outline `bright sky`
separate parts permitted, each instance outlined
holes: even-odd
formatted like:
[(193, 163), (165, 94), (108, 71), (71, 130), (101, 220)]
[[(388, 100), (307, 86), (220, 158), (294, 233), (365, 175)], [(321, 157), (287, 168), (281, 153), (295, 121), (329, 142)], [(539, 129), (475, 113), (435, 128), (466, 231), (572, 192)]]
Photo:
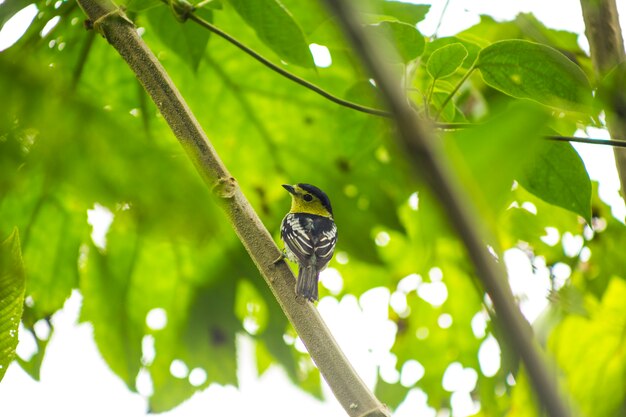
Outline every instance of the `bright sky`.
[[(145, 399), (141, 395), (130, 393), (125, 386), (108, 368), (96, 350), (90, 324), (76, 324), (81, 301), (80, 294), (74, 293), (63, 310), (52, 317), (56, 331), (50, 342), (41, 373), (41, 382), (35, 382), (15, 364), (11, 365), (0, 386), (0, 401), (4, 413), (9, 416), (44, 415), (61, 415), (69, 417), (122, 415), (126, 417), (147, 416)], [(395, 369), (395, 358), (388, 353), (395, 336), (395, 325), (387, 319), (387, 306), (401, 310), (406, 301), (404, 294), (417, 288), (420, 296), (434, 304), (445, 302), (447, 295), (444, 283), (422, 284), (416, 275), (404, 279), (393, 294), (382, 288), (370, 290), (358, 300), (352, 296), (344, 296), (340, 301), (328, 296), (319, 302), (318, 308), (354, 366), (369, 386), (373, 387), (379, 365), (383, 379), (411, 385), (423, 375), (423, 368), (418, 361), (408, 362), (399, 373)], [(238, 341), (239, 371), (239, 389), (214, 385), (172, 411), (165, 413), (164, 417), (267, 415), (278, 417), (346, 416), (328, 388), (324, 387), (326, 401), (319, 401), (293, 386), (280, 368), (272, 368), (259, 379), (255, 371), (252, 343), (248, 337), (241, 336)], [(453, 34), (478, 22), (478, 14), (485, 13), (500, 19), (510, 19), (520, 12), (532, 12), (549, 27), (581, 33), (584, 29), (579, 3), (575, 0), (451, 0), (439, 30), (440, 37)], [(499, 368), (499, 348), (493, 338), (488, 338), (479, 351), (481, 370), (465, 369), (457, 363), (450, 366), (442, 382), (444, 388), (453, 393), (453, 417), (464, 417), (477, 411), (469, 395), (476, 382), (477, 371), (492, 375)], [(611, 150), (607, 147), (588, 145), (576, 145), (584, 160), (591, 177), (601, 181), (600, 196), (612, 205), (615, 215), (623, 219), (626, 211), (617, 191), (619, 186)], [(533, 321), (544, 307), (548, 282), (545, 272), (539, 269), (534, 280), (524, 279), (533, 273), (527, 258), (513, 250), (504, 256), (507, 263), (516, 265), (511, 278), (514, 291), (528, 299), (521, 306), (525, 315)], [(30, 6), (5, 25), (0, 34), (0, 51), (10, 46), (36, 14), (36, 9)], [(427, 408), (424, 392), (414, 388), (395, 413), (395, 417), (416, 416), (435, 417), (435, 410)], [(417, 25), (424, 34), (431, 34), (437, 25), (446, 1), (432, 1), (433, 6), (425, 21)], [(330, 268), (321, 281), (332, 291), (341, 286), (341, 278)], [(20, 332), (18, 351), (24, 356), (33, 350), (33, 343), (26, 332)], [(474, 333), (478, 335), (485, 332), (485, 318), (477, 315), (472, 322)], [(140, 390), (144, 395), (150, 392), (149, 380), (140, 378)], [(93, 215), (102, 223), (106, 217), (106, 211), (97, 208)], [(607, 132), (596, 130), (588, 133), (592, 137), (607, 138)], [(626, 27), (626, 5), (622, 4), (622, 27)], [(440, 326), (449, 325), (450, 317), (440, 317)], [(434, 270), (430, 275), (436, 282), (440, 271)], [(531, 287), (518, 284), (530, 281), (537, 283)], [(576, 239), (571, 238), (569, 248), (577, 245)], [(580, 42), (586, 49), (586, 40), (581, 36)]]

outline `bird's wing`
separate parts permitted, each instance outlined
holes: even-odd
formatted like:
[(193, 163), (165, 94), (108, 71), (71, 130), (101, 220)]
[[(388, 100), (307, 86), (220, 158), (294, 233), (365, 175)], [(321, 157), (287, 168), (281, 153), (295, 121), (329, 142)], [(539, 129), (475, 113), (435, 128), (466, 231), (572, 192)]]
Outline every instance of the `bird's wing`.
[(298, 259), (299, 263), (305, 263), (311, 258), (314, 253), (315, 244), (313, 240), (311, 232), (307, 229), (307, 225), (302, 223), (298, 217), (289, 215), (284, 220), (282, 224), (281, 233), (282, 238), (286, 245), (297, 259)]
[(318, 267), (322, 268), (329, 262), (333, 255), (337, 239), (337, 231), (336, 226), (333, 221), (328, 220), (328, 224), (324, 225), (323, 230), (314, 245), (317, 262)]

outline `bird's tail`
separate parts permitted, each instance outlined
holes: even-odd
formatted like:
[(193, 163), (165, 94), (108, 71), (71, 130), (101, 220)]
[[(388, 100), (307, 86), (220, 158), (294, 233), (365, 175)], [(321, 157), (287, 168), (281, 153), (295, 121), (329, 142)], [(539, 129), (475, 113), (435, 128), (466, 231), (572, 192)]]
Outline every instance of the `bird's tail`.
[(316, 301), (318, 298), (318, 285), (319, 273), (315, 267), (311, 265), (300, 267), (296, 286), (296, 295), (301, 296), (310, 301)]

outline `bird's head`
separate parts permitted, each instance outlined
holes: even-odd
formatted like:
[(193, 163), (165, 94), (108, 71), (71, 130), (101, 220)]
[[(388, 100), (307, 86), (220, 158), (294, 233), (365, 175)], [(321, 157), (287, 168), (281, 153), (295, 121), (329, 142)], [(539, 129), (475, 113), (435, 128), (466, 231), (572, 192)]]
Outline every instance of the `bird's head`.
[(299, 183), (294, 185), (282, 185), (291, 194), (292, 198), (291, 213), (305, 213), (318, 215), (326, 217), (332, 217), (332, 209), (330, 201), (327, 195), (322, 190), (315, 186), (308, 184)]

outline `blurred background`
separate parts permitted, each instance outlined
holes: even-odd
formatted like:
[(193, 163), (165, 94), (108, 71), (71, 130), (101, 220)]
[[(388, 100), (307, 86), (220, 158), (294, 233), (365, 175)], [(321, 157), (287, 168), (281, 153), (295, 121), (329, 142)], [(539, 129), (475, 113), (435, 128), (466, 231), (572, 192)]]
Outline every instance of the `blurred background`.
[[(171, 417), (205, 415), (341, 416), (345, 415), (172, 133), (124, 62), (99, 34), (83, 29), (84, 14), (73, 1), (4, 0), (0, 5), (0, 90), (4, 96), (0, 118), (0, 236), (4, 239), (18, 227), (28, 285), (17, 353), (0, 386), (2, 415), (143, 416), (155, 411)], [(210, 32), (190, 22), (179, 23), (167, 6), (148, 0), (128, 1), (126, 7), (142, 36), (167, 69), (225, 163), (275, 238), (290, 203), (281, 183), (310, 182), (325, 190), (333, 203), (340, 238), (334, 260), (321, 276), (319, 310), (357, 372), (396, 416), (537, 415), (523, 369), (504, 341), (462, 246), (448, 226), (435, 199), (421, 181), (415, 178), (387, 120), (338, 106), (280, 76)], [(490, 86), (475, 72), (439, 117), (445, 123), (487, 123), (481, 128), (440, 133), (445, 147), (461, 176), (467, 173), (486, 189), (474, 191), (489, 203), (481, 218), (494, 233), (493, 251), (508, 267), (510, 284), (524, 314), (563, 375), (563, 385), (583, 411), (593, 409), (596, 416), (623, 416), (626, 361), (622, 340), (626, 270), (622, 260), (625, 208), (610, 147), (578, 144), (554, 150), (554, 160), (533, 161), (529, 149), (538, 149), (542, 133), (609, 139), (602, 110), (516, 110), (516, 99)], [(362, 14), (375, 31), (385, 21), (401, 22), (400, 60), (393, 63), (418, 111), (432, 116), (470, 69), (480, 50), (501, 39), (525, 39), (553, 46), (578, 65), (595, 84), (579, 2), (449, 0), (397, 7), (380, 0)], [(274, 41), (240, 2), (206, 1), (197, 13), (279, 65), (342, 98), (371, 107), (381, 107), (374, 87), (320, 4), (286, 0), (275, 29), (294, 42)], [(563, 159), (565, 168), (556, 199), (548, 202), (528, 181), (550, 161)], [(425, 66), (435, 50), (448, 44), (461, 44), (466, 54), (453, 71), (438, 81)]]

